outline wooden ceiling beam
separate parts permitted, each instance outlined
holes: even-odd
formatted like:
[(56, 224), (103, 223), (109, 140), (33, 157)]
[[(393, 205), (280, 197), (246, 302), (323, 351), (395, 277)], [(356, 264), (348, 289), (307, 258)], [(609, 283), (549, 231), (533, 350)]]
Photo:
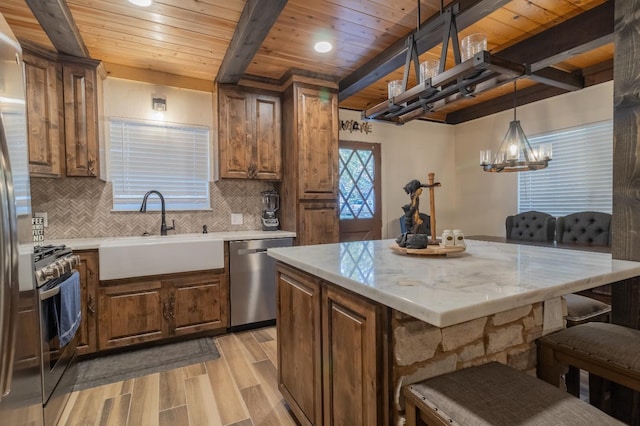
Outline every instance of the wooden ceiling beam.
[[(513, 108), (514, 99), (513, 94), (506, 94), (482, 103), (469, 106), (469, 107), (447, 114), (445, 121), (448, 124), (457, 124), (486, 116)], [(548, 86), (538, 84), (517, 91), (516, 102), (518, 107), (524, 105), (568, 92), (569, 91), (558, 87)], [(613, 63), (610, 59), (601, 63), (589, 67), (582, 70), (582, 75), (584, 79), (586, 87), (612, 80), (613, 78)]]
[[(415, 32), (411, 32), (399, 40), (362, 66), (340, 81), (339, 101), (346, 99), (391, 73), (404, 65), (407, 47), (406, 39)], [(510, 0), (461, 0), (456, 3), (459, 11), (456, 17), (456, 23), (459, 31), (464, 29), (508, 3)], [(416, 46), (419, 55), (442, 43), (443, 31), (443, 21), (438, 14), (429, 18), (421, 25), (421, 29), (416, 35)]]
[(533, 72), (558, 63), (596, 48), (613, 42), (614, 24), (614, 0), (610, 0), (601, 5), (584, 12), (579, 15), (520, 42), (499, 52), (492, 52), (497, 56), (510, 61), (529, 64)]
[(243, 76), (245, 71), (259, 49), (267, 35), (287, 3), (287, 0), (248, 0), (245, 5), (228, 48), (225, 54), (216, 79), (219, 83), (236, 84)]
[(90, 58), (89, 52), (83, 41), (78, 28), (68, 7), (65, 0), (26, 0), (27, 4), (56, 49), (58, 51), (72, 56)]

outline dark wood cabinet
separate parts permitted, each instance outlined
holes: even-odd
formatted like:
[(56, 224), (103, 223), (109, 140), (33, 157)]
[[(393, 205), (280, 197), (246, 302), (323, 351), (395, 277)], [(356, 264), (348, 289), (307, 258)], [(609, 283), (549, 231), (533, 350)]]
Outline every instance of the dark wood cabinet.
[(277, 275), (278, 294), (277, 313), (278, 357), (278, 375), (279, 387), (281, 391), (300, 423), (308, 425), (322, 425), (322, 415), (321, 322), (321, 289), (320, 280), (279, 264)]
[(301, 202), (299, 206), (298, 218), (299, 222), (298, 235), (297, 240), (300, 245), (320, 244), (338, 242), (339, 238), (339, 231), (338, 208), (337, 203)]
[(295, 98), (295, 106), (297, 114), (297, 131), (298, 165), (297, 169), (298, 183), (297, 195), (299, 199), (312, 200), (337, 200), (338, 194), (338, 111), (337, 94), (313, 87), (294, 86)]
[(339, 242), (339, 220), (337, 211), (338, 197), (338, 115), (337, 94), (335, 89), (298, 82), (293, 82), (285, 91), (283, 97), (283, 178), (280, 186), (281, 206), (279, 214), (282, 229), (297, 232), (297, 243), (301, 245), (310, 244)]
[(69, 58), (62, 61), (63, 77), (65, 154), (66, 162), (66, 176), (85, 176), (94, 177), (99, 175), (99, 157), (98, 106), (98, 86), (97, 67), (100, 62), (89, 60), (81, 62), (71, 62)]
[(169, 320), (170, 324), (169, 331), (171, 335), (182, 335), (209, 330), (215, 330), (227, 327), (227, 292), (227, 276), (208, 272), (204, 272), (185, 277), (162, 282), (168, 288)]
[(82, 319), (78, 331), (78, 355), (84, 355), (96, 352), (98, 348), (97, 339), (97, 292), (99, 280), (98, 259), (98, 254), (97, 250), (75, 251), (80, 258), (80, 263), (76, 268), (80, 274), (81, 292), (81, 305)]
[(231, 86), (219, 85), (219, 140), (220, 178), (258, 179), (263, 180), (280, 180), (282, 156), (281, 151), (281, 106), (279, 94)]
[(278, 305), (277, 316), (278, 338), (278, 372), (279, 388), (299, 422), (306, 425), (336, 424), (387, 424), (389, 402), (386, 396), (388, 353), (386, 334), (385, 308), (339, 288), (318, 278), (282, 264), (278, 264)]
[(99, 304), (98, 319), (98, 349), (103, 350), (200, 332), (220, 330), (225, 331), (228, 325), (228, 275), (223, 271), (202, 271), (149, 277), (133, 278), (101, 282), (98, 293)]
[(102, 79), (98, 74), (100, 62), (90, 59), (72, 57), (55, 53), (28, 43), (22, 58), (25, 66), (26, 88), (27, 122), (30, 174), (35, 177), (99, 176), (99, 133), (98, 110)]
[(334, 425), (372, 425), (383, 424), (385, 402), (383, 396), (383, 385), (382, 356), (380, 330), (380, 309), (378, 305), (366, 302), (361, 298), (352, 295), (333, 286), (324, 285), (322, 298), (323, 364), (323, 379), (324, 423)]
[(64, 173), (64, 161), (62, 157), (60, 124), (59, 124), (61, 84), (58, 65), (56, 60), (24, 51), (23, 58), (25, 68), (28, 141), (29, 155), (29, 168), (31, 176), (42, 177), (61, 177)]
[(157, 280), (140, 280), (140, 281), (99, 287), (99, 311), (98, 315), (99, 333), (99, 349), (101, 350), (130, 345), (159, 339), (168, 336), (168, 323), (165, 319), (167, 315), (167, 310), (163, 308), (163, 294), (161, 282)]

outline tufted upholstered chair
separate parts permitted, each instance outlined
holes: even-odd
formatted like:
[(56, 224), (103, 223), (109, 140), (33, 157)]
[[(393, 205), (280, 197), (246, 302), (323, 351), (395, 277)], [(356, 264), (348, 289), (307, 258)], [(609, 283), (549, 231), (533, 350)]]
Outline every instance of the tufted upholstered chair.
[(610, 234), (611, 214), (591, 211), (573, 213), (563, 217), (556, 218), (556, 241), (559, 243), (570, 243), (599, 246), (609, 246), (611, 242)]
[(553, 241), (556, 221), (554, 217), (546, 213), (537, 211), (530, 211), (506, 217), (506, 228), (506, 236), (507, 240), (536, 241)]

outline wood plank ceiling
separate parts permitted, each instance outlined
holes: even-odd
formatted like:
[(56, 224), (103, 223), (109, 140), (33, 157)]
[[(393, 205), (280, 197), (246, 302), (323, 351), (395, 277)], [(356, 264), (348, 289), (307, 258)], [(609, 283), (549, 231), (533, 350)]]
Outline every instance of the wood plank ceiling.
[[(418, 0), (289, 0), (262, 42), (246, 68), (243, 81), (280, 83), (291, 70), (328, 78), (341, 86), (341, 107), (362, 110), (387, 99), (387, 81), (402, 78), (403, 66), (383, 75), (353, 94), (342, 87), (372, 67), (417, 28)], [(245, 0), (155, 0), (151, 6), (144, 8), (134, 6), (125, 0), (65, 0), (91, 57), (103, 61), (111, 75), (124, 77), (142, 73), (167, 75), (164, 81), (191, 79), (210, 83), (216, 80), (220, 68), (245, 8)], [(481, 32), (487, 35), (489, 51), (498, 53), (600, 5), (607, 0), (515, 0), (509, 1), (459, 0), (461, 9), (475, 5), (499, 5), (497, 9), (477, 16), (485, 16), (460, 30), (460, 39), (470, 34)], [(24, 0), (3, 0), (0, 9), (19, 39), (51, 49), (52, 44)], [(586, 70), (606, 71), (590, 84), (610, 79), (613, 54), (613, 43), (595, 43), (592, 49), (574, 56), (564, 55), (554, 67), (571, 73), (584, 74)], [(472, 109), (493, 101), (494, 106), (485, 110), (495, 112), (497, 101), (511, 92), (513, 86), (505, 85), (474, 97), (463, 99), (431, 114), (427, 118), (452, 122), (464, 121), (483, 114)], [(422, 0), (420, 5), (422, 23), (449, 6), (452, 0)], [(563, 92), (525, 78), (518, 83), (518, 91), (537, 86), (540, 93), (556, 94)], [(335, 48), (327, 54), (315, 53), (312, 44), (321, 39), (331, 41)], [(435, 43), (419, 56), (421, 61), (440, 57), (441, 43)], [(269, 0), (249, 0), (251, 7), (269, 7)], [(447, 69), (454, 63), (450, 47), (447, 59)], [(409, 87), (416, 83), (412, 76)], [(530, 95), (528, 99), (535, 100), (536, 96)]]

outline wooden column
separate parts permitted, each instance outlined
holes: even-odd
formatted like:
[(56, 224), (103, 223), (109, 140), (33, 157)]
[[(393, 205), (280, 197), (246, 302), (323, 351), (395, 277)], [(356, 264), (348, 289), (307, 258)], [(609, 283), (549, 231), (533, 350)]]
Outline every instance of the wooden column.
[[(640, 167), (640, 137), (638, 132), (640, 125), (640, 78), (640, 46), (635, 45), (635, 39), (640, 31), (640, 17), (636, 12), (640, 7), (640, 0), (626, 0), (615, 2), (615, 12), (614, 99), (613, 184), (612, 245), (612, 257), (618, 259), (640, 261)], [(613, 303), (613, 321), (619, 324), (640, 329), (640, 280), (634, 279), (613, 286), (613, 301), (625, 301), (625, 303)]]
[[(625, 260), (640, 261), (640, 115), (640, 46), (636, 43), (640, 29), (640, 0), (616, 0), (614, 20), (614, 104), (613, 179), (612, 258)], [(618, 324), (638, 329), (640, 325), (640, 278), (635, 278), (612, 285), (612, 321)], [(639, 395), (614, 386), (612, 390), (612, 409), (615, 416), (629, 423), (638, 424), (639, 411), (629, 409), (638, 405)]]

